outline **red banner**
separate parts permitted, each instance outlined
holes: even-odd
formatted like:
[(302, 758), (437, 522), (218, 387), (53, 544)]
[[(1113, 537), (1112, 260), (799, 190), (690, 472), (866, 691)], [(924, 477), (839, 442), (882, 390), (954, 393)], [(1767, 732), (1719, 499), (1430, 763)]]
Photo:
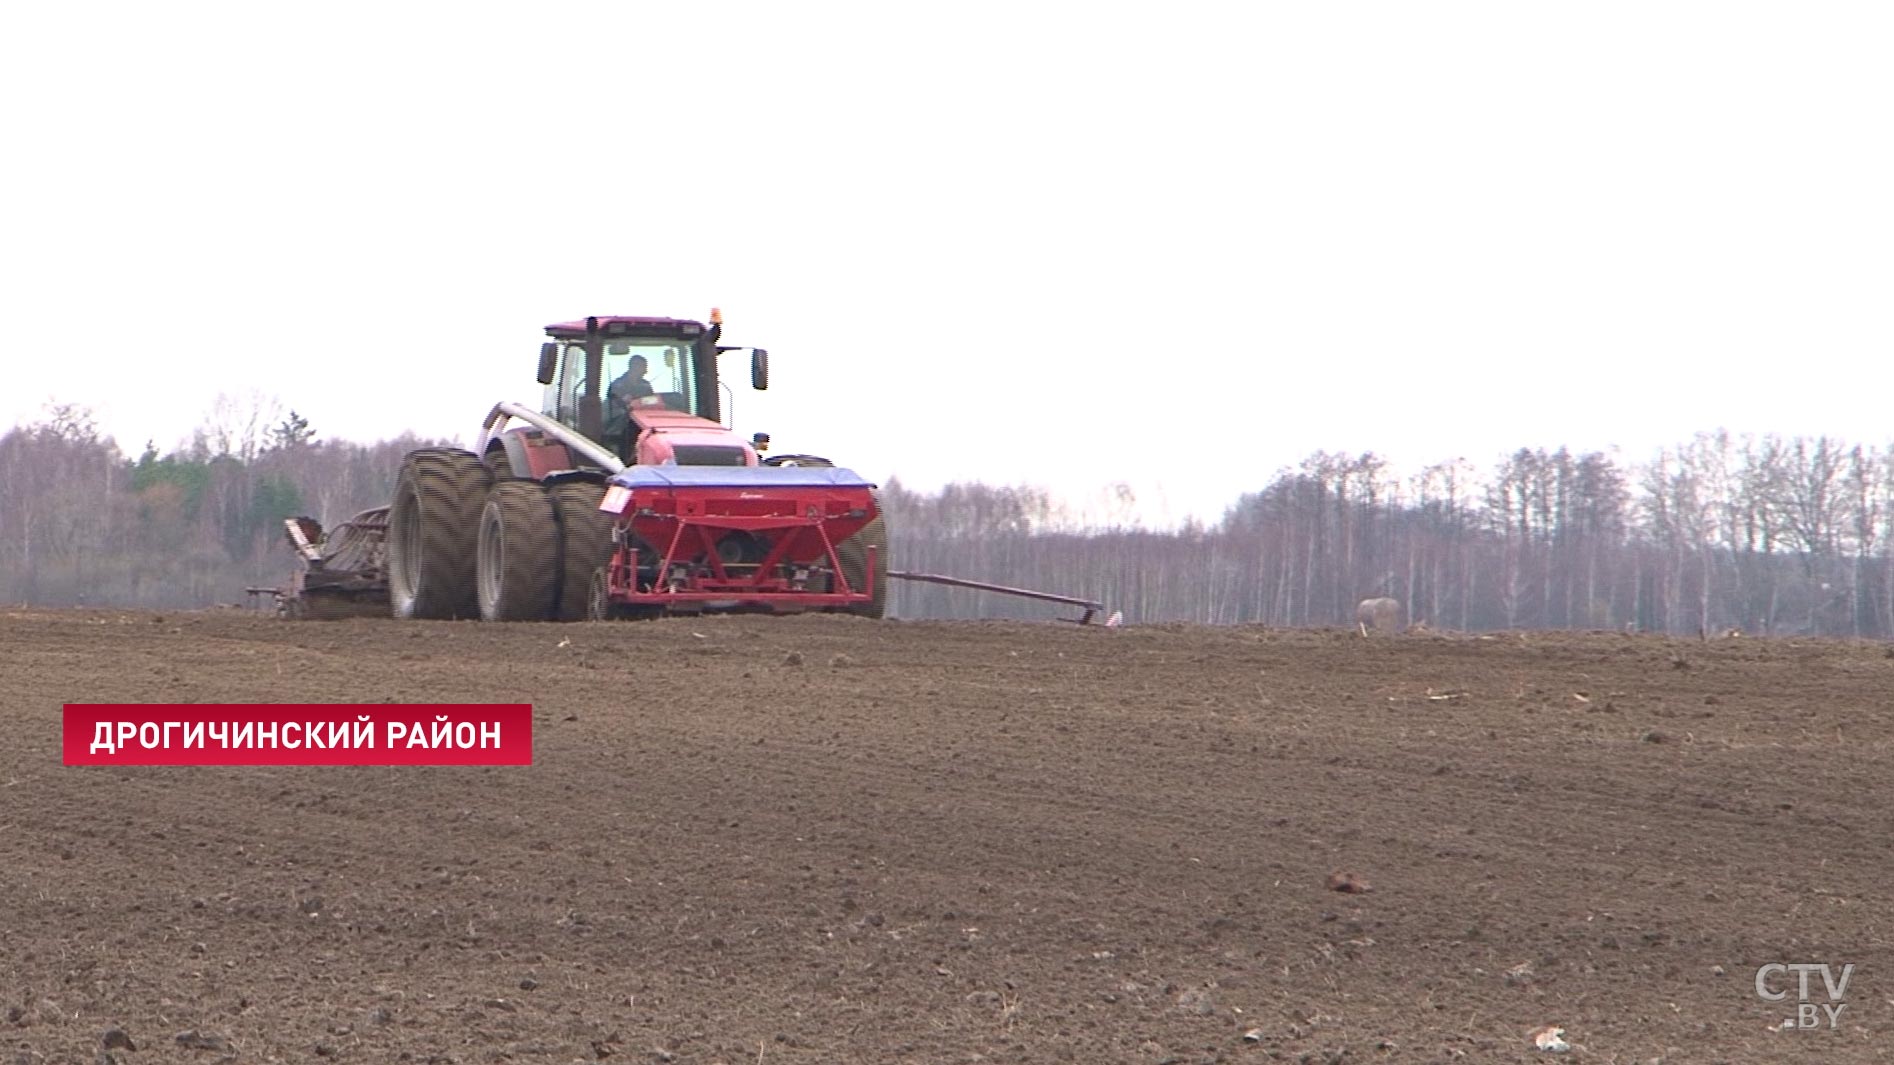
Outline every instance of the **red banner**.
[(531, 765), (533, 756), (531, 704), (375, 704), (65, 704), (63, 726), (63, 751), (65, 765)]

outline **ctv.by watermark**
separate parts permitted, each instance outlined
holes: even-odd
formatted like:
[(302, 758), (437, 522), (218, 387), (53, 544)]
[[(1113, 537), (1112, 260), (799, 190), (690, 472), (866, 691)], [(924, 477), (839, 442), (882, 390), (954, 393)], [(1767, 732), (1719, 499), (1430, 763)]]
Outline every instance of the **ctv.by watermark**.
[[(1840, 966), (1839, 973), (1828, 963), (1770, 963), (1760, 967), (1755, 974), (1755, 990), (1759, 997), (1770, 1002), (1782, 1002), (1790, 997), (1791, 989), (1795, 992), (1794, 1015), (1784, 1020), (1778, 1027), (1783, 1030), (1836, 1029), (1846, 1004), (1843, 1000), (1855, 966), (1851, 963)], [(1811, 976), (1820, 976), (1820, 987), (1812, 987)], [(1818, 1001), (1813, 992), (1824, 994), (1826, 1001)]]

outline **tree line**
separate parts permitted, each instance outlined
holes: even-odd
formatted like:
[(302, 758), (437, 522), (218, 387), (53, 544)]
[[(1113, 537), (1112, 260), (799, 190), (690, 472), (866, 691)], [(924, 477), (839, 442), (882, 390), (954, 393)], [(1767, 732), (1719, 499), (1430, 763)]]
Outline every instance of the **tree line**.
[(436, 443), (411, 436), (370, 444), (318, 441), (308, 422), (292, 410), (275, 422), (259, 421), (258, 407), (220, 400), (203, 427), (167, 454), (148, 443), (136, 458), (128, 458), (82, 406), (53, 405), (44, 419), (0, 434), (0, 604), (192, 607), (245, 602), (245, 588), (281, 586), (296, 565), (284, 538), (283, 518), (308, 514), (329, 522), (386, 502), (403, 457), (410, 450)]
[[(1351, 625), (1358, 600), (1387, 595), (1403, 602), (1408, 620), (1461, 631), (1525, 628), (1618, 629), (1664, 632), (1894, 636), (1894, 446), (1876, 448), (1825, 437), (1738, 436), (1715, 431), (1633, 464), (1599, 453), (1521, 449), (1484, 469), (1456, 459), (1402, 475), (1381, 455), (1317, 452), (1240, 495), (1216, 523), (1147, 528), (1128, 488), (1080, 511), (1041, 488), (962, 483), (925, 493), (892, 481), (883, 488), (896, 570), (952, 575), (1097, 599), (1129, 621), (1296, 626)], [(309, 514), (328, 526), (389, 499), (403, 456), (413, 448), (451, 443), (408, 436), (372, 443), (322, 441), (303, 417), (220, 400), (199, 431), (167, 453), (149, 444), (129, 458), (81, 406), (51, 406), (42, 420), (0, 434), (0, 604), (186, 607), (243, 601), (244, 588), (280, 586), (297, 565), (283, 537), (282, 518)], [(926, 584), (896, 582), (890, 589), (891, 613), (901, 618), (1043, 617), (1072, 612), (1053, 605)]]
[[(1402, 602), (1409, 620), (1442, 629), (1630, 629), (1677, 634), (1799, 634), (1886, 638), (1894, 635), (1894, 446), (1877, 449), (1840, 440), (1713, 432), (1664, 450), (1644, 464), (1624, 463), (1604, 454), (1521, 448), (1485, 470), (1458, 459), (1399, 476), (1381, 455), (1318, 452), (1239, 497), (1216, 524), (1155, 531), (1136, 526), (1074, 527), (1043, 490), (955, 485), (933, 495), (888, 489), (896, 566), (1084, 595), (1124, 611), (1127, 621), (1298, 626), (1352, 625), (1358, 601), (1386, 595)], [(992, 595), (896, 583), (890, 605), (902, 616), (1043, 616), (1047, 607)]]

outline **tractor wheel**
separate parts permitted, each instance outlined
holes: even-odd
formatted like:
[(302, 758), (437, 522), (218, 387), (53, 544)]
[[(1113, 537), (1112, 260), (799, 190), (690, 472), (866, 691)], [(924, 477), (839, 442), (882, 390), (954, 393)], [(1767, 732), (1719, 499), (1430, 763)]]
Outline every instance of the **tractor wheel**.
[(495, 483), (505, 480), (522, 479), (514, 471), (510, 460), (503, 447), (497, 441), (486, 450), (483, 462), (492, 472), (492, 478)]
[(880, 619), (886, 617), (889, 559), (889, 544), (886, 515), (878, 492), (873, 495), (878, 515), (859, 531), (836, 547), (836, 553), (843, 573), (852, 589), (859, 589), (868, 581), (867, 549), (871, 544), (875, 549), (872, 598), (869, 602), (845, 608), (847, 612), (865, 617)]
[(480, 614), (487, 621), (544, 621), (552, 615), (558, 589), (558, 529), (551, 500), (544, 485), (532, 481), (510, 480), (494, 484), (479, 523), (477, 580)]
[(607, 567), (601, 566), (596, 568), (585, 584), (586, 592), (583, 603), (586, 620), (597, 621), (606, 621), (613, 620), (620, 616), (615, 604), (610, 599)]
[(560, 584), (554, 617), (562, 621), (580, 621), (589, 619), (593, 574), (609, 563), (613, 550), (614, 515), (598, 509), (606, 490), (603, 485), (586, 482), (566, 482), (553, 487), (549, 492), (560, 530)]
[(404, 619), (446, 619), (475, 617), (479, 611), (474, 579), (479, 518), (492, 481), (491, 471), (473, 453), (451, 447), (412, 451), (403, 461), (390, 511), (386, 547), (392, 615)]
[(589, 591), (584, 600), (584, 619), (594, 621), (631, 620), (649, 620), (663, 615), (663, 608), (644, 605), (630, 606), (613, 601), (610, 594), (607, 567), (602, 565), (597, 568), (587, 584)]

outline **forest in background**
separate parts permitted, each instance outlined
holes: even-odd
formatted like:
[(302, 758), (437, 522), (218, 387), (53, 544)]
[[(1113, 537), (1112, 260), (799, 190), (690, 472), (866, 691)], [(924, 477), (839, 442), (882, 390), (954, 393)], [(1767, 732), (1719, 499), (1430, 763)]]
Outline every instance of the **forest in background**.
[[(1134, 624), (1172, 621), (1289, 626), (1351, 625), (1358, 600), (1388, 595), (1407, 604), (1407, 619), (1438, 629), (1627, 629), (1694, 635), (1730, 631), (1885, 638), (1894, 635), (1894, 449), (1835, 440), (1709, 432), (1634, 464), (1600, 454), (1523, 448), (1485, 468), (1457, 459), (1400, 475), (1385, 456), (1315, 452), (1293, 468), (1262, 472), (1216, 523), (1157, 530), (1140, 522), (1136, 497), (1122, 489), (1107, 513), (1076, 512), (1044, 489), (964, 483), (925, 493), (891, 482), (883, 488), (896, 569), (959, 576), (1098, 599)], [(149, 444), (131, 459), (82, 406), (51, 405), (42, 420), (0, 434), (0, 604), (192, 607), (245, 602), (245, 587), (282, 585), (297, 565), (283, 537), (282, 518), (307, 514), (328, 525), (387, 501), (404, 453), (444, 442), (408, 436), (368, 444), (323, 440), (302, 417), (221, 401), (191, 440), (165, 453)], [(891, 614), (904, 618), (1047, 617), (1071, 611), (999, 596), (897, 581), (890, 591)]]

